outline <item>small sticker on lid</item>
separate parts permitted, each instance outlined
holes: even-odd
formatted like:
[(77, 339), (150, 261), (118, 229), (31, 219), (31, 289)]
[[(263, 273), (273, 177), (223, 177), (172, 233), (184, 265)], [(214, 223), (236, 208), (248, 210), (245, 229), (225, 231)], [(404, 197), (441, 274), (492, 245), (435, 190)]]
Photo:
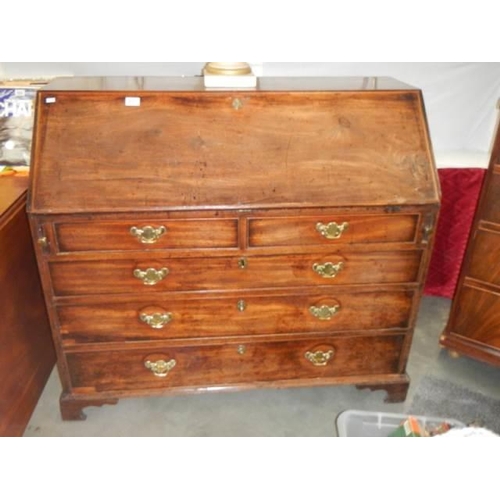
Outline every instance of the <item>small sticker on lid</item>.
[(45, 99), (45, 103), (47, 104), (51, 104), (56, 102), (56, 98), (54, 97), (46, 97)]
[(125, 100), (125, 106), (134, 106), (136, 107), (141, 105), (141, 98), (139, 97), (126, 97)]

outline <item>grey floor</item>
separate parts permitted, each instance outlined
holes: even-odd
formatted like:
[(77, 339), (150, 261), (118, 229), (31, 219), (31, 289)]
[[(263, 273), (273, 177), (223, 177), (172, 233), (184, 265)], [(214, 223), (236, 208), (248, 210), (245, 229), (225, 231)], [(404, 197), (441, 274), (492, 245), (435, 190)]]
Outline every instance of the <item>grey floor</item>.
[(407, 370), (412, 381), (406, 403), (390, 404), (384, 403), (385, 391), (372, 392), (349, 386), (290, 389), (271, 389), (226, 393), (123, 399), (117, 405), (84, 409), (88, 420), (76, 422), (62, 422), (59, 413), (58, 400), (61, 389), (56, 369), (52, 374), (48, 382), (25, 432), (25, 436), (336, 436), (336, 415), (348, 409), (396, 413), (403, 413), (410, 407), (412, 396), (420, 378), (425, 375), (433, 375), (439, 378), (453, 381), (487, 396), (500, 398), (500, 369), (463, 357), (454, 360), (437, 343), (448, 317), (451, 301), (438, 297), (423, 297)]

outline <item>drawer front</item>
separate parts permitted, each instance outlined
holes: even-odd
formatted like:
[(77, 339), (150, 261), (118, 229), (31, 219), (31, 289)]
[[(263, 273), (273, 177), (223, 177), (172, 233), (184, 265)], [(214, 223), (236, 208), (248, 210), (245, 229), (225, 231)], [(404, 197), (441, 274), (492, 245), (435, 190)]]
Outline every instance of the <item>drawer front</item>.
[(500, 350), (500, 294), (468, 286), (464, 286), (460, 291), (456, 299), (455, 311), (459, 313), (453, 315), (453, 320), (450, 330), (454, 333), (474, 340)]
[(500, 224), (500, 165), (495, 165), (490, 178), (489, 179), (489, 184), (486, 191), (481, 218), (484, 220), (495, 223)]
[(249, 247), (286, 246), (329, 245), (361, 243), (390, 243), (413, 242), (415, 238), (419, 219), (418, 215), (368, 215), (358, 216), (346, 214), (311, 217), (256, 218), (249, 221)]
[(394, 373), (397, 369), (402, 344), (403, 336), (385, 336), (334, 338), (324, 336), (305, 340), (181, 347), (147, 348), (98, 352), (67, 353), (67, 358), (71, 383), (75, 392), (92, 390), (101, 391), (186, 387), (204, 387), (243, 383), (255, 383), (267, 381), (292, 380)]
[(224, 290), (349, 284), (405, 283), (417, 281), (420, 265), (421, 251), (414, 252), (319, 254), (206, 258), (181, 258), (150, 260), (78, 261), (56, 261), (50, 263), (50, 267), (55, 296), (98, 294), (143, 293), (162, 291)]
[(500, 286), (500, 268), (497, 264), (500, 260), (500, 233), (497, 233), (484, 230), (478, 230), (473, 244), (472, 257), (467, 274), (472, 278), (485, 282)]
[(389, 329), (407, 328), (413, 300), (413, 292), (392, 292), (381, 291), (374, 293), (356, 293), (273, 296), (249, 296), (229, 298), (173, 299), (165, 297), (164, 301), (152, 296), (151, 301), (62, 306), (58, 307), (58, 315), (62, 339), (64, 343), (116, 342), (223, 336), (282, 334), (291, 333)]
[(55, 228), (59, 251), (64, 252), (130, 250), (136, 250), (207, 248), (238, 248), (238, 219), (200, 219), (166, 220), (145, 220), (114, 222), (78, 222), (56, 223)]

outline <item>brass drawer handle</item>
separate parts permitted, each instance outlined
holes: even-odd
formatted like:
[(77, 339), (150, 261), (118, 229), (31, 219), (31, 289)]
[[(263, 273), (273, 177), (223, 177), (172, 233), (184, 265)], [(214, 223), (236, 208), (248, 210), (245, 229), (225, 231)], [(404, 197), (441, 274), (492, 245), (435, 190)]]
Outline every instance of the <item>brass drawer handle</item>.
[(313, 306), (310, 307), (309, 310), (312, 315), (318, 319), (324, 321), (329, 321), (338, 313), (340, 309), (340, 305), (339, 304), (331, 306), (323, 305), (319, 307)]
[(167, 230), (165, 226), (160, 226), (156, 228), (150, 226), (146, 226), (139, 228), (134, 226), (130, 228), (130, 234), (138, 239), (141, 243), (146, 244), (152, 244), (157, 242), (161, 236), (165, 234)]
[(133, 272), (134, 277), (138, 279), (142, 280), (145, 285), (154, 285), (163, 280), (169, 273), (169, 268), (162, 268), (158, 270), (154, 268), (149, 268), (144, 271), (140, 269), (136, 268)]
[(334, 349), (325, 352), (323, 351), (319, 351), (311, 352), (309, 351), (305, 353), (305, 358), (309, 361), (315, 366), (326, 366), (327, 364), (332, 358), (334, 354)]
[(323, 236), (327, 239), (339, 239), (346, 230), (348, 229), (349, 225), (346, 221), (338, 225), (336, 222), (332, 222), (325, 224), (318, 222), (316, 226), (316, 230)]
[(344, 267), (344, 262), (341, 261), (335, 264), (331, 262), (327, 262), (322, 264), (318, 263), (313, 263), (312, 269), (320, 276), (328, 279), (335, 278), (338, 274)]
[(164, 328), (167, 324), (171, 322), (173, 317), (172, 313), (168, 312), (166, 313), (156, 313), (150, 314), (142, 313), (138, 316), (140, 320), (154, 329), (160, 329)]
[(145, 368), (149, 369), (155, 376), (160, 377), (166, 377), (171, 370), (176, 366), (175, 358), (168, 361), (161, 359), (155, 362), (147, 360), (144, 364)]

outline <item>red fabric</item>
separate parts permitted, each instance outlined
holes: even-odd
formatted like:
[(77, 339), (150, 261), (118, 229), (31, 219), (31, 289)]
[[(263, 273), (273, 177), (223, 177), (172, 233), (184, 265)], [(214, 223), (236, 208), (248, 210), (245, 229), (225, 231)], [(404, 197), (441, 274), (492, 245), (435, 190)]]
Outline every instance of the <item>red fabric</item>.
[(438, 170), (442, 193), (441, 210), (437, 226), (435, 243), (425, 287), (423, 294), (453, 298), (478, 200), (482, 184), (486, 170), (481, 168), (446, 168)]

